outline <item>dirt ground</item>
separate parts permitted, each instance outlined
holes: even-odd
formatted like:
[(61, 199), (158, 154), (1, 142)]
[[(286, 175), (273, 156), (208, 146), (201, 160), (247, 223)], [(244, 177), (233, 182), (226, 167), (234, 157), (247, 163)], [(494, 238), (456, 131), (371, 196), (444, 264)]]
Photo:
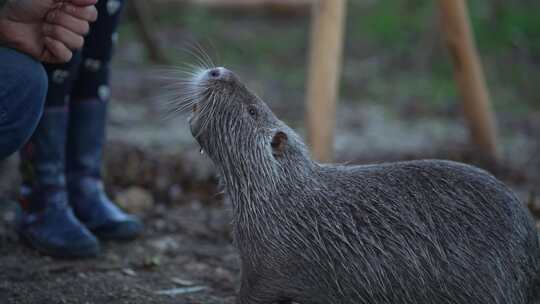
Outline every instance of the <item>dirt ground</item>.
[[(0, 237), (1, 272), (0, 277), (0, 303), (179, 303), (233, 303), (238, 270), (237, 257), (227, 237), (226, 212), (224, 208), (217, 207), (207, 208), (202, 213), (200, 204), (194, 202), (184, 206), (173, 208), (161, 208), (145, 217), (146, 230), (143, 236), (135, 242), (121, 244), (103, 243), (103, 253), (98, 258), (79, 261), (59, 261), (43, 256), (23, 246), (12, 232), (10, 225), (2, 225), (2, 233)], [(208, 221), (211, 217), (215, 231), (203, 224)], [(159, 294), (176, 291), (177, 295)], [(4, 217), (12, 215), (3, 213)]]
[[(126, 243), (103, 243), (103, 253), (97, 258), (77, 261), (57, 260), (40, 255), (20, 242), (14, 230), (14, 222), (16, 215), (16, 204), (11, 200), (0, 204), (0, 303), (26, 304), (37, 303), (128, 303), (132, 304), (153, 303), (198, 303), (217, 304), (234, 303), (239, 274), (238, 259), (230, 235), (230, 209), (216, 187), (216, 180), (210, 166), (200, 154), (189, 150), (182, 154), (146, 153), (140, 148), (119, 143), (111, 143), (108, 150), (107, 173), (107, 183), (110, 194), (126, 208), (141, 215), (146, 226), (144, 234), (137, 241)], [(513, 168), (476, 159), (464, 151), (450, 155), (438, 155), (442, 158), (452, 158), (486, 166), (514, 187), (525, 201), (532, 192), (523, 190), (538, 185), (534, 179)], [(397, 155), (376, 156), (383, 159), (399, 159), (420, 158), (412, 154), (405, 153)], [(377, 160), (359, 159), (358, 162), (369, 162)]]

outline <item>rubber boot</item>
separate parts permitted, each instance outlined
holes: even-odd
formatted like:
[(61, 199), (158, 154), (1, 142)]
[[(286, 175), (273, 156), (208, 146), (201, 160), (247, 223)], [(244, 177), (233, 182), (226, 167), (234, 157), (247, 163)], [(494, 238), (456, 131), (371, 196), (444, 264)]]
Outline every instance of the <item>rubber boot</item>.
[(76, 217), (68, 203), (65, 174), (65, 153), (67, 118), (67, 110), (63, 108), (46, 108), (39, 124), (31, 139), (21, 152), (21, 168), (23, 179), (21, 189), (20, 202), (22, 209), (18, 217), (17, 229), (21, 237), (30, 245), (42, 253), (56, 257), (87, 257), (96, 256), (100, 249), (98, 241)]
[(67, 173), (69, 200), (77, 216), (98, 238), (110, 240), (128, 240), (133, 239), (141, 233), (143, 226), (139, 219), (123, 212), (108, 198), (104, 190), (101, 174), (102, 158), (105, 134), (107, 103), (98, 99), (92, 99), (84, 101), (72, 102), (70, 106), (70, 119), (68, 131), (67, 158)]

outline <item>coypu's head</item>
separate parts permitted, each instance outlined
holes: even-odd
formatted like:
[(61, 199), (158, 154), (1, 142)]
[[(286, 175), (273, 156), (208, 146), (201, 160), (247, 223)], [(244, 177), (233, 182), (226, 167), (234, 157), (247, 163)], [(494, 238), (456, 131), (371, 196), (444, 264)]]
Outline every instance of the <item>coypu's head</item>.
[(202, 70), (194, 74), (188, 84), (190, 97), (188, 105), (182, 105), (191, 108), (191, 115), (189, 120), (192, 133), (203, 149), (218, 166), (233, 166), (237, 168), (245, 165), (248, 171), (258, 167), (267, 170), (273, 165), (292, 160), (309, 160), (307, 150), (303, 142), (295, 132), (277, 118), (263, 101), (245, 86), (234, 73), (222, 67)]

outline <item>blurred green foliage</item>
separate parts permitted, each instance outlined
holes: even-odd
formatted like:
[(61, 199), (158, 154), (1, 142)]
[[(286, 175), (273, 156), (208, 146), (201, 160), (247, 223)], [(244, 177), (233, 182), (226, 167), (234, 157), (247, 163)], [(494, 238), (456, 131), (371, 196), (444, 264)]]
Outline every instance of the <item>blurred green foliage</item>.
[[(437, 2), (432, 0), (349, 0), (348, 4), (342, 88), (342, 96), (345, 100), (394, 104), (420, 103), (425, 107), (437, 110), (457, 103), (458, 97), (452, 75), (452, 66), (440, 33)], [(307, 55), (309, 39), (309, 15), (297, 16), (278, 16), (262, 12), (232, 12), (178, 4), (177, 7), (161, 6), (156, 9), (160, 26), (178, 32), (178, 36), (188, 41), (201, 43), (220, 64), (251, 71), (266, 85), (268, 79), (279, 80), (284, 91), (303, 92), (307, 67)], [(540, 95), (536, 92), (540, 77), (540, 0), (508, 0), (478, 1), (469, 1), (471, 19), (493, 101), (498, 111), (519, 111), (540, 110)], [(188, 62), (194, 59), (178, 48), (166, 47), (177, 62)], [(134, 33), (129, 22), (124, 24), (122, 32), (132, 38)]]
[(383, 0), (381, 1), (349, 1), (349, 7), (347, 28), (354, 33), (360, 33), (365, 37), (362, 39), (369, 39), (376, 43), (381, 44), (387, 47), (402, 49), (408, 48), (410, 40), (420, 32), (424, 31), (430, 23), (429, 20), (433, 18), (434, 5), (434, 1), (399, 1)]

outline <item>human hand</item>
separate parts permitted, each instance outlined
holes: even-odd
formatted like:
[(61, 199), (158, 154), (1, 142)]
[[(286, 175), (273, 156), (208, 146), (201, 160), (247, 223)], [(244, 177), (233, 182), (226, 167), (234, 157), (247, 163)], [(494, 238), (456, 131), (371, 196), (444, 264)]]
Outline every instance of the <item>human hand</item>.
[(97, 0), (9, 0), (0, 12), (0, 43), (16, 49), (44, 62), (53, 63), (67, 62), (71, 59), (73, 50), (81, 48), (85, 42), (83, 36), (89, 31), (89, 23), (97, 20), (97, 11), (94, 6)]

